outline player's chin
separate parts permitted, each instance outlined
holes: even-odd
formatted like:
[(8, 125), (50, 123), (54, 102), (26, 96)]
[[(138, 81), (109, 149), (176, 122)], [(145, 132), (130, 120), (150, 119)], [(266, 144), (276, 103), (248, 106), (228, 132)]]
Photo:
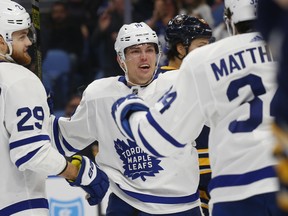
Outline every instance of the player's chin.
[(15, 59), (14, 60), (19, 64), (25, 66), (29, 65), (31, 62), (31, 56), (27, 53), (25, 53), (21, 56), (19, 56)]

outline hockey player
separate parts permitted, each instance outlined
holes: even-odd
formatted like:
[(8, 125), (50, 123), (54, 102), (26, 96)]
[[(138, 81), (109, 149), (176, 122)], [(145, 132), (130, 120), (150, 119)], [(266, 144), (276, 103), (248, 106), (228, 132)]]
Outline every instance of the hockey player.
[[(209, 25), (202, 19), (197, 18), (192, 16), (181, 14), (182, 15), (177, 15), (172, 19), (168, 23), (165, 33), (165, 39), (167, 43), (168, 48), (167, 52), (168, 64), (169, 65), (160, 67), (162, 73), (169, 71), (177, 72), (185, 56), (190, 52), (198, 48), (208, 44), (214, 41), (214, 39), (212, 36), (212, 31)], [(201, 205), (204, 215), (209, 215), (208, 204), (209, 201), (208, 184), (211, 178), (211, 174), (210, 163), (208, 155), (208, 142), (209, 128), (205, 126), (204, 127), (199, 136), (196, 140), (196, 147), (198, 152), (199, 158), (200, 178), (199, 189), (200, 195)]]
[(89, 160), (85, 157), (78, 156), (70, 163), (57, 151), (51, 147), (48, 130), (49, 122), (49, 109), (46, 100), (46, 92), (38, 77), (33, 73), (21, 65), (30, 65), (31, 59), (27, 51), (32, 42), (28, 36), (31, 29), (31, 25), (30, 16), (22, 6), (15, 2), (8, 0), (0, 0), (0, 120), (1, 124), (0, 129), (0, 163), (2, 167), (2, 174), (0, 180), (0, 216), (7, 216), (13, 215), (22, 216), (48, 216), (48, 201), (46, 197), (45, 181), (48, 175), (58, 175), (67, 179), (72, 186), (79, 186), (89, 193), (90, 197), (88, 201), (92, 206), (100, 202), (109, 186), (107, 176)]
[(168, 48), (167, 52), (168, 66), (160, 66), (161, 72), (166, 72), (166, 71), (179, 69), (180, 66), (184, 58), (187, 54), (195, 49), (203, 46), (208, 44), (215, 39), (212, 36), (212, 31), (209, 25), (202, 19), (197, 18), (192, 16), (181, 14), (182, 15), (177, 15), (172, 19), (168, 23), (167, 27), (165, 31), (165, 38)]
[(212, 171), (212, 178), (209, 185), (211, 198), (212, 216), (259, 216), (268, 215), (272, 216), (286, 215), (277, 207), (275, 196), (279, 188), (274, 167), (277, 162), (272, 156), (272, 152), (275, 141), (270, 129), (273, 118), (270, 108), (276, 91), (275, 75), (274, 70), (276, 65), (270, 50), (259, 33), (255, 32), (253, 28), (256, 16), (257, 1), (243, 0), (225, 0), (225, 8), (226, 22), (233, 36), (229, 37), (195, 50), (186, 56), (180, 68), (178, 78), (175, 85), (168, 89), (156, 105), (148, 109), (149, 104), (145, 103), (142, 99), (134, 95), (119, 99), (112, 107), (112, 113), (120, 130), (131, 142), (135, 141), (144, 151), (156, 156), (173, 156), (179, 152), (183, 152), (189, 142), (197, 137), (203, 124), (207, 122), (210, 127), (209, 146), (209, 154)]
[[(111, 105), (119, 98), (131, 93), (136, 94), (146, 99), (153, 105), (158, 99), (174, 81), (178, 73), (171, 73), (155, 76), (161, 49), (156, 33), (146, 24), (142, 22), (122, 26), (118, 34), (115, 44), (119, 64), (125, 73), (125, 76), (112, 77), (96, 80), (90, 84), (84, 92), (81, 102), (71, 119), (60, 118), (54, 122), (55, 142), (59, 143), (58, 149), (67, 155), (73, 154), (73, 149), (82, 149), (96, 140), (98, 141), (99, 151), (96, 157), (97, 164), (106, 172), (110, 180), (110, 188), (112, 192), (109, 199), (106, 215), (128, 216), (155, 215), (173, 215), (181, 216), (187, 215), (202, 216), (198, 191), (199, 175), (198, 155), (194, 143), (186, 146), (184, 152), (169, 158), (158, 158), (149, 156), (134, 142), (130, 142), (119, 131), (111, 114)], [(154, 140), (156, 146), (158, 141)]]

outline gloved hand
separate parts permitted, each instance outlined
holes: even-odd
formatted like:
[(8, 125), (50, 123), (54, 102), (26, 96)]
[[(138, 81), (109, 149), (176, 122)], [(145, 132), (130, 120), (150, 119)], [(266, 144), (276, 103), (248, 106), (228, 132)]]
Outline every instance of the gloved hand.
[(109, 181), (107, 175), (101, 170), (96, 166), (96, 164), (91, 161), (88, 157), (79, 155), (73, 155), (71, 163), (79, 167), (79, 172), (77, 177), (75, 181), (67, 180), (68, 183), (72, 186), (78, 186), (88, 193), (88, 194), (87, 200), (90, 206), (95, 205), (101, 202), (105, 195), (108, 189), (109, 185)]
[(146, 113), (149, 109), (148, 106), (141, 98), (134, 94), (130, 94), (117, 100), (113, 105), (112, 108), (111, 113), (116, 124), (121, 133), (126, 137), (131, 140), (134, 140), (133, 134), (130, 127), (129, 118), (132, 113), (139, 111), (146, 111)]
[(274, 154), (277, 158), (279, 162), (277, 166), (276, 167), (277, 174), (279, 178), (280, 188), (280, 192), (279, 192), (277, 197), (278, 205), (284, 210), (288, 212), (288, 131), (286, 131), (282, 128), (277, 125), (278, 124), (273, 124), (272, 126), (272, 130), (277, 140), (277, 142), (276, 146), (274, 150)]

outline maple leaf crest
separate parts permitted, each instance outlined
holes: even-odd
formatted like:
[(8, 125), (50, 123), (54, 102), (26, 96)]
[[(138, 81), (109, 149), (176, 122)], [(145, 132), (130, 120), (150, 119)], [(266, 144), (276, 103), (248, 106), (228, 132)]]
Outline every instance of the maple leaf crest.
[(124, 141), (117, 139), (118, 140), (114, 141), (114, 146), (119, 156), (123, 163), (124, 173), (124, 175), (132, 179), (133, 180), (140, 177), (143, 181), (146, 181), (146, 177), (149, 176), (153, 177), (155, 174), (159, 173), (160, 170), (164, 169), (159, 165), (161, 161), (159, 159), (149, 155), (142, 150), (136, 143), (136, 142), (129, 140), (128, 139), (126, 144), (125, 141)]

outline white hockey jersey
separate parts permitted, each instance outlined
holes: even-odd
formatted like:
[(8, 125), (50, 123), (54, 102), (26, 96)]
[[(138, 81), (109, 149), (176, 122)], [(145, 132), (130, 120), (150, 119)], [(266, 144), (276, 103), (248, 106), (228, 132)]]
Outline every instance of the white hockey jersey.
[[(59, 151), (68, 155), (75, 153), (78, 149), (82, 149), (97, 139), (99, 146), (99, 152), (96, 157), (97, 163), (110, 179), (111, 191), (130, 205), (142, 211), (153, 214), (165, 214), (185, 211), (200, 205), (197, 189), (199, 181), (199, 168), (197, 151), (191, 143), (185, 146), (185, 151), (175, 155), (170, 158), (158, 158), (150, 156), (140, 149), (137, 143), (128, 141), (120, 132), (114, 122), (111, 112), (112, 104), (119, 98), (134, 93), (146, 99), (152, 104), (156, 102), (160, 95), (164, 94), (167, 89), (174, 81), (177, 74), (173, 72), (161, 75), (146, 87), (135, 86), (131, 88), (126, 85), (125, 78), (121, 76), (101, 79), (95, 81), (88, 86), (84, 93), (80, 104), (71, 119), (63, 118), (54, 121), (54, 133), (55, 143)], [(157, 145), (158, 140), (154, 140), (154, 144)], [(58, 132), (58, 125), (60, 129)]]
[(21, 216), (48, 216), (48, 200), (46, 199), (45, 182), (48, 175), (55, 175), (61, 172), (64, 168), (66, 164), (65, 158), (56, 151), (51, 145), (48, 131), (49, 121), (49, 109), (46, 100), (46, 95), (45, 90), (38, 77), (30, 71), (19, 65), (11, 63), (1, 62), (0, 65), (0, 123), (0, 162), (2, 171), (2, 175), (0, 179), (0, 216), (14, 215)]
[[(211, 129), (209, 139), (209, 153), (212, 171), (212, 179), (209, 185), (211, 197), (211, 204), (217, 202), (241, 200), (254, 195), (271, 192), (279, 190), (274, 167), (276, 161), (271, 154), (275, 141), (270, 129), (273, 118), (273, 112), (270, 108), (276, 93), (275, 70), (276, 65), (269, 49), (259, 34), (255, 33), (249, 33), (230, 37), (209, 45), (200, 48), (190, 53), (184, 60), (181, 66), (176, 84), (163, 96), (161, 101), (151, 108), (149, 112), (136, 112), (131, 115), (129, 122), (134, 137), (141, 148), (153, 155), (162, 155), (166, 156), (176, 152), (183, 151), (182, 147), (198, 136), (198, 129), (202, 128), (203, 124), (207, 121)], [(167, 140), (171, 141), (167, 145)], [(156, 145), (154, 140), (158, 141)]]

